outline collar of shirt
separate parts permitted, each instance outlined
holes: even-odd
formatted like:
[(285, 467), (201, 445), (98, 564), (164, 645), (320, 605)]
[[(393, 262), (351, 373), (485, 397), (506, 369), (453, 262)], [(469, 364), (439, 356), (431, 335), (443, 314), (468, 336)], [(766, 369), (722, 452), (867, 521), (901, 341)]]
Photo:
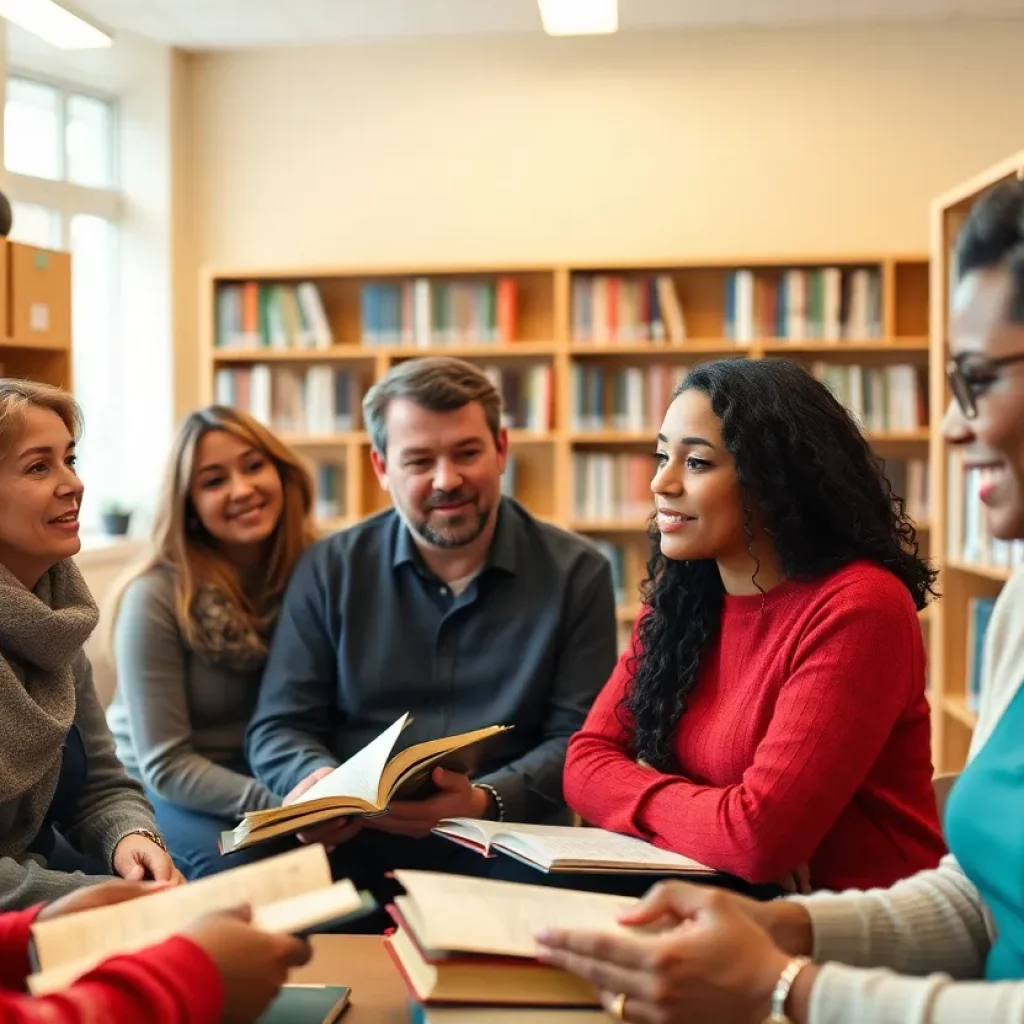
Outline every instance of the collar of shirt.
[[(496, 527), (485, 565), (478, 576), (491, 569), (501, 570), (512, 575), (516, 575), (517, 523), (514, 511), (508, 507), (503, 497), (499, 506)], [(400, 565), (411, 564), (421, 573), (426, 570), (409, 528), (396, 510), (394, 514), (395, 526), (392, 536), (392, 566), (397, 569)]]

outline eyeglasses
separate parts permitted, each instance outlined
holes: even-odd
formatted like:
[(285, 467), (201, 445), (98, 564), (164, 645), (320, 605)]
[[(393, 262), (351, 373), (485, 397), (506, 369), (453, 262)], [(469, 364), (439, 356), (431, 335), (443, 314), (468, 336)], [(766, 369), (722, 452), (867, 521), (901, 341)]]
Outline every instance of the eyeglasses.
[(977, 398), (982, 394), (997, 380), (999, 367), (1016, 363), (1024, 362), (1024, 352), (1014, 355), (997, 358), (990, 358), (971, 353), (962, 353), (955, 356), (947, 363), (946, 371), (949, 384), (953, 394), (964, 416), (969, 420), (977, 417)]

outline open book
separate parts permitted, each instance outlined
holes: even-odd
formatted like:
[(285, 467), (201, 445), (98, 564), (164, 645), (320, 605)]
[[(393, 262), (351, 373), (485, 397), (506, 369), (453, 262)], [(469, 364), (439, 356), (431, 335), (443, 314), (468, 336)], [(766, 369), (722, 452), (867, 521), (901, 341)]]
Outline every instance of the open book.
[(316, 844), (138, 899), (36, 923), (31, 927), (36, 970), (29, 979), (29, 989), (35, 996), (49, 993), (67, 986), (111, 956), (131, 952), (163, 941), (188, 927), (203, 915), (247, 903), (252, 907), (252, 924), (267, 931), (304, 935), (328, 931), (375, 908), (373, 897), (357, 892), (349, 880), (333, 883), (325, 848)]
[(221, 833), (221, 851), (226, 854), (278, 836), (295, 833), (337, 817), (382, 814), (394, 799), (419, 800), (435, 790), (429, 775), (436, 766), (470, 774), (475, 770), (481, 745), (494, 736), (509, 730), (511, 726), (492, 726), (462, 734), (414, 744), (394, 755), (393, 749), (401, 733), (412, 720), (406, 713), (379, 736), (318, 782), (292, 804), (271, 809), (249, 812), (233, 831)]
[(441, 819), (433, 832), (491, 858), (499, 851), (544, 872), (605, 873), (713, 874), (714, 870), (681, 854), (659, 849), (640, 839), (596, 828), (496, 822), (466, 818)]
[(619, 916), (638, 901), (632, 898), (421, 871), (395, 870), (394, 877), (406, 891), (388, 909), (398, 927), (385, 941), (414, 999), (422, 1004), (432, 1003), (590, 1007), (600, 1005), (599, 995), (590, 983), (559, 968), (536, 961), (536, 932), (543, 927), (568, 927), (621, 933), (627, 931), (618, 921)]

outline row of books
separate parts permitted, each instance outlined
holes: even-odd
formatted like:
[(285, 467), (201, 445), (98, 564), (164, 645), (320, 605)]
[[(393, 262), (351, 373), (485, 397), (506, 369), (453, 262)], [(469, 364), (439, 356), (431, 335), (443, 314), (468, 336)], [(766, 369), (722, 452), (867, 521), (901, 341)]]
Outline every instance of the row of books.
[(656, 431), (671, 401), (673, 392), (686, 374), (688, 367), (676, 364), (659, 364), (618, 368), (576, 362), (572, 367), (571, 386), (572, 404), (571, 419), (573, 431), (597, 431), (609, 429), (625, 431)]
[(314, 515), (318, 520), (331, 520), (340, 518), (346, 515), (346, 494), (347, 486), (346, 465), (343, 461), (319, 460), (314, 465), (315, 498)]
[[(578, 451), (573, 454), (573, 515), (577, 519), (589, 522), (635, 520), (639, 526), (651, 513), (653, 505), (650, 484), (656, 466), (647, 454)], [(923, 459), (887, 460), (884, 468), (894, 493), (904, 499), (908, 515), (917, 523), (927, 523), (930, 505), (927, 462)]]
[(961, 502), (952, 502), (949, 517), (949, 535), (947, 539), (949, 555), (953, 561), (984, 568), (1008, 568), (1024, 565), (1024, 540), (1005, 541), (993, 536), (990, 531), (987, 514), (979, 496), (980, 489), (993, 478), (993, 469), (964, 469), (957, 453), (952, 453), (950, 460), (950, 495), (961, 495)]
[(553, 372), (550, 363), (537, 363), (524, 368), (512, 368), (495, 365), (485, 365), (481, 368), (501, 395), (503, 406), (503, 426), (539, 432), (547, 432), (553, 427), (554, 401)]
[(813, 269), (795, 268), (772, 272), (741, 269), (727, 274), (725, 289), (725, 336), (740, 343), (769, 338), (793, 341), (811, 341), (870, 340), (882, 336), (882, 299), (880, 268), (852, 268), (826, 267)]
[(641, 522), (651, 515), (653, 507), (650, 485), (655, 466), (650, 455), (627, 453), (593, 452), (574, 452), (573, 457), (573, 515), (575, 519), (590, 522), (613, 521), (634, 521)]
[(616, 605), (623, 606), (636, 599), (631, 583), (631, 553), (627, 545), (596, 537), (593, 542), (609, 562), (612, 573)]
[(573, 340), (578, 343), (610, 344), (648, 341), (682, 343), (687, 335), (685, 316), (673, 278), (668, 274), (651, 274), (621, 275), (574, 275), (571, 288)]
[(295, 284), (247, 281), (238, 283), (223, 283), (218, 285), (216, 295), (215, 347), (223, 349), (246, 349), (267, 348), (275, 350), (329, 348), (335, 341), (319, 290), (315, 283), (306, 281)]
[(366, 381), (358, 372), (329, 365), (304, 367), (258, 365), (218, 368), (215, 374), (214, 389), (216, 402), (243, 410), (268, 427), (283, 433), (322, 435), (359, 429), (362, 398), (366, 390)]
[(518, 283), (514, 277), (503, 276), (491, 279), (453, 280), (420, 277), (397, 281), (363, 284), (360, 290), (361, 339), (365, 346), (429, 347), (439, 345), (508, 343), (516, 339)]
[(812, 373), (826, 384), (864, 429), (876, 432), (914, 431), (929, 425), (927, 370), (910, 364), (895, 364), (881, 367), (839, 364), (816, 361), (811, 366)]
[(930, 477), (928, 460), (920, 458), (911, 459), (886, 459), (884, 465), (884, 472), (891, 485), (893, 494), (903, 499), (905, 512), (916, 524), (926, 524), (931, 514), (930, 501)]

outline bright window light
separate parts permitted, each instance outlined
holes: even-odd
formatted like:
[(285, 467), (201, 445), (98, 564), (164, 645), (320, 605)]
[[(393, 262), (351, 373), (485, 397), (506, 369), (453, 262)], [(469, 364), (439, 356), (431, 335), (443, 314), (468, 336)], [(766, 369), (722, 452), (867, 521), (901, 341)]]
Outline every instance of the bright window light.
[(612, 34), (618, 30), (618, 0), (538, 0), (544, 31), (550, 35)]
[(63, 49), (83, 49), (107, 47), (112, 44), (112, 37), (90, 22), (54, 0), (0, 0), (0, 17), (5, 19), (38, 36), (55, 47)]

